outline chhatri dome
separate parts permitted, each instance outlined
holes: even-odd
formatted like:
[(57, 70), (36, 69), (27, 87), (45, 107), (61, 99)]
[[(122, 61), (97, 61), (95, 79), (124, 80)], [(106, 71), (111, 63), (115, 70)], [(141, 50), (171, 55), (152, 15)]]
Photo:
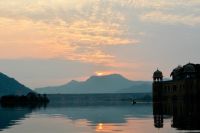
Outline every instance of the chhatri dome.
[(189, 63), (187, 64), (184, 66), (183, 65), (184, 73), (194, 73), (195, 72), (195, 68), (193, 64)]
[(153, 79), (156, 80), (162, 80), (163, 79), (163, 75), (161, 71), (157, 69), (153, 74)]

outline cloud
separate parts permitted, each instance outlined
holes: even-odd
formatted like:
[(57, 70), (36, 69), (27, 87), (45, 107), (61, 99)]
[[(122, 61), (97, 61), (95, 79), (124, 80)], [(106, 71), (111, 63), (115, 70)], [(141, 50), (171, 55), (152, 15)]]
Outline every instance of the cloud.
[(184, 8), (199, 7), (200, 5), (200, 1), (196, 0), (180, 0), (176, 1), (172, 0), (150, 0), (152, 1), (146, 0), (128, 0), (124, 1), (112, 0), (114, 2), (118, 3), (122, 6), (131, 7), (139, 9), (143, 9), (143, 10), (147, 9), (156, 10), (164, 10), (171, 9), (169, 10), (174, 9), (176, 10), (178, 8)]
[(152, 1), (146, 0), (131, 0), (121, 1), (113, 0), (114, 2), (119, 4), (122, 7), (127, 8), (131, 11), (135, 11), (139, 14), (136, 14), (136, 18), (137, 17), (143, 22), (158, 23), (162, 24), (177, 25), (181, 24), (189, 26), (198, 26), (200, 22), (200, 1), (196, 0), (181, 0), (177, 1), (171, 0), (150, 0)]
[(39, 1), (40, 0), (32, 1), (19, 0), (21, 1), (1, 1), (0, 4), (0, 44), (0, 58), (9, 58), (13, 59), (20, 58), (61, 58), (99, 64), (107, 65), (116, 61), (115, 55), (105, 52), (102, 46), (129, 45), (140, 43), (137, 39), (130, 37), (126, 29), (127, 28), (124, 24), (125, 18), (120, 12), (114, 12), (109, 4), (105, 6), (103, 2), (99, 1), (81, 0), (69, 1), (45, 1), (47, 0)]
[(112, 45), (121, 45), (134, 44), (139, 42), (137, 40), (125, 39), (120, 36), (123, 35), (123, 31), (118, 28), (119, 26), (114, 24), (110, 25), (102, 22), (98, 22), (94, 23), (89, 21), (82, 20), (78, 20), (74, 22), (70, 23), (66, 23), (60, 20), (56, 22), (59, 24), (48, 24), (41, 22), (36, 23), (28, 20), (17, 20), (2, 18), (0, 18), (1, 28), (0, 26), (2, 32), (0, 32), (1, 37), (0, 42), (1, 54), (1, 58), (63, 58), (93, 63), (102, 63), (111, 62), (114, 60), (114, 56), (108, 54), (102, 51), (101, 48), (104, 44), (105, 46)]
[(181, 0), (177, 1), (171, 0), (155, 0), (151, 1), (145, 0), (137, 0), (139, 1), (129, 0), (130, 4), (133, 8), (137, 8), (139, 12), (138, 18), (143, 22), (149, 23), (147, 22), (153, 23), (157, 23), (171, 25), (178, 25), (180, 24), (188, 26), (198, 26), (200, 23), (200, 1), (194, 0), (189, 0), (191, 1), (185, 0)]
[[(105, 63), (109, 62), (114, 59), (114, 57), (98, 49), (99, 44), (97, 42), (95, 45), (95, 40), (91, 40), (90, 38), (95, 39), (101, 41), (101, 36), (94, 37), (87, 35), (83, 34), (79, 31), (82, 28), (75, 26), (72, 27), (77, 29), (75, 33), (69, 31), (65, 31), (62, 27), (57, 26), (52, 28), (52, 25), (47, 25), (43, 23), (34, 23), (30, 21), (20, 20), (16, 20), (18, 21), (7, 19), (1, 18), (1, 30), (6, 32), (0, 32), (1, 37), (0, 42), (0, 51), (1, 59), (7, 59), (30, 58), (40, 58), (38, 59), (60, 58), (80, 61), (94, 63)], [(112, 42), (113, 38), (108, 38), (106, 42)], [(85, 42), (79, 39), (87, 40), (87, 43), (82, 43)]]
[[(52, 0), (36, 0), (32, 1), (22, 0), (14, 1), (0, 0), (0, 58), (49, 58), (61, 58), (85, 62), (101, 64), (110, 66), (112, 64), (119, 65), (117, 55), (110, 51), (105, 49), (109, 47), (132, 45), (138, 44), (141, 40), (140, 40), (134, 36), (142, 36), (145, 34), (142, 30), (140, 26), (136, 27), (134, 22), (138, 19), (143, 22), (148, 23), (157, 23), (175, 25), (181, 24), (185, 25), (194, 26), (199, 25), (200, 19), (197, 7), (200, 7), (200, 2), (193, 0), (190, 1), (182, 0), (174, 2), (173, 0), (161, 0), (163, 1), (155, 0), (151, 1), (145, 0), (129, 0), (125, 1), (119, 0), (59, 0), (56, 1)], [(130, 11), (133, 11), (134, 16), (130, 16)], [(137, 29), (138, 33), (132, 30)]]
[(112, 0), (119, 3), (123, 6), (129, 6), (127, 7), (138, 8), (136, 9), (140, 8), (145, 9), (145, 8), (152, 9), (164, 9), (172, 6), (173, 4), (173, 2), (171, 2), (164, 0), (150, 0), (152, 1), (146, 0), (130, 0), (122, 1)]
[(180, 24), (191, 26), (200, 25), (200, 16), (192, 15), (179, 15), (167, 13), (164, 13), (159, 11), (156, 11), (152, 12), (146, 13), (140, 17), (141, 20), (145, 22), (149, 22), (165, 24), (175, 25)]

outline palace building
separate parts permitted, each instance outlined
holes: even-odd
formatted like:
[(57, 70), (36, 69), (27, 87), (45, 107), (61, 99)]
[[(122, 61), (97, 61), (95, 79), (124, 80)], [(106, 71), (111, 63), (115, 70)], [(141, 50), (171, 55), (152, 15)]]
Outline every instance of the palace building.
[(172, 117), (171, 125), (172, 127), (177, 129), (178, 130), (198, 130), (200, 129), (199, 125), (200, 117), (200, 108), (199, 104), (200, 94), (200, 64), (196, 64), (188, 63), (187, 65), (181, 66), (176, 67), (171, 73), (171, 75), (172, 79), (167, 81), (163, 81), (163, 74), (161, 71), (157, 70), (154, 72), (153, 77), (153, 106), (154, 126), (157, 128), (163, 128), (164, 126), (164, 120)]
[(153, 77), (153, 100), (156, 101), (168, 101), (181, 100), (192, 101), (197, 99), (200, 98), (200, 64), (196, 64), (188, 63), (187, 65), (181, 66), (176, 67), (171, 73), (172, 80), (167, 81), (163, 81), (163, 75), (161, 71), (157, 70), (154, 72)]

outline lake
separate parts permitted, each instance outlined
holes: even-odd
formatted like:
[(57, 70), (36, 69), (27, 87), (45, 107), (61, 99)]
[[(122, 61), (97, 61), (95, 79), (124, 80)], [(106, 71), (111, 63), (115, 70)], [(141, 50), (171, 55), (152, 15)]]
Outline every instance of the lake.
[[(148, 103), (138, 103), (133, 105), (127, 101), (124, 105), (122, 101), (118, 104), (114, 104), (106, 102), (108, 104), (98, 104), (94, 105), (90, 104), (55, 104), (51, 103), (45, 107), (30, 107), (0, 108), (0, 132), (3, 133), (67, 133), (65, 132), (74, 133), (117, 133), (115, 132), (124, 133), (153, 133), (157, 132), (162, 133), (189, 132), (199, 132), (200, 130), (198, 126), (199, 115), (194, 118), (193, 123), (189, 121), (191, 118), (187, 121), (183, 121), (184, 124), (180, 125), (180, 115), (172, 116), (170, 112), (171, 105), (164, 106), (168, 108), (163, 108), (163, 105)], [(177, 125), (175, 119), (179, 119), (179, 123)], [(188, 117), (184, 114), (184, 119)], [(181, 126), (185, 126), (185, 128), (180, 128)], [(187, 122), (190, 122), (188, 126)], [(184, 106), (180, 105), (182, 107)]]
[[(200, 118), (199, 111), (200, 113), (200, 107), (198, 103), (191, 102), (187, 103), (182, 101), (169, 103), (152, 103), (150, 99), (151, 94), (141, 93), (134, 94), (128, 94), (67, 94), (63, 95), (59, 94), (53, 95), (47, 95), (51, 102), (47, 105), (41, 105), (35, 106), (31, 105), (27, 107), (10, 107), (4, 106), (0, 107), (0, 132), (3, 133), (67, 133), (65, 132), (74, 133), (147, 133), (153, 133), (157, 132), (162, 133), (191, 132), (200, 132), (200, 128), (199, 124)], [(133, 99), (137, 100), (137, 104), (132, 104)]]

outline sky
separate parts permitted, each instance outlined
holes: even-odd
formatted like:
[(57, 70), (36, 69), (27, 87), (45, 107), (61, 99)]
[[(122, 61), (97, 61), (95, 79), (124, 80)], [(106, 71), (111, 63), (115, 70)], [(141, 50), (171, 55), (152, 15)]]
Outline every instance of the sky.
[(172, 69), (179, 65), (183, 65), (189, 62), (199, 63), (200, 59), (200, 0), (117, 0), (25, 0), (0, 0), (0, 71), (18, 80), (27, 86), (33, 88), (58, 85), (66, 83), (73, 79), (78, 80), (84, 80), (93, 75), (103, 75), (115, 73), (121, 74), (131, 80), (152, 80), (152, 73), (158, 68), (163, 72), (165, 77), (168, 78)]

